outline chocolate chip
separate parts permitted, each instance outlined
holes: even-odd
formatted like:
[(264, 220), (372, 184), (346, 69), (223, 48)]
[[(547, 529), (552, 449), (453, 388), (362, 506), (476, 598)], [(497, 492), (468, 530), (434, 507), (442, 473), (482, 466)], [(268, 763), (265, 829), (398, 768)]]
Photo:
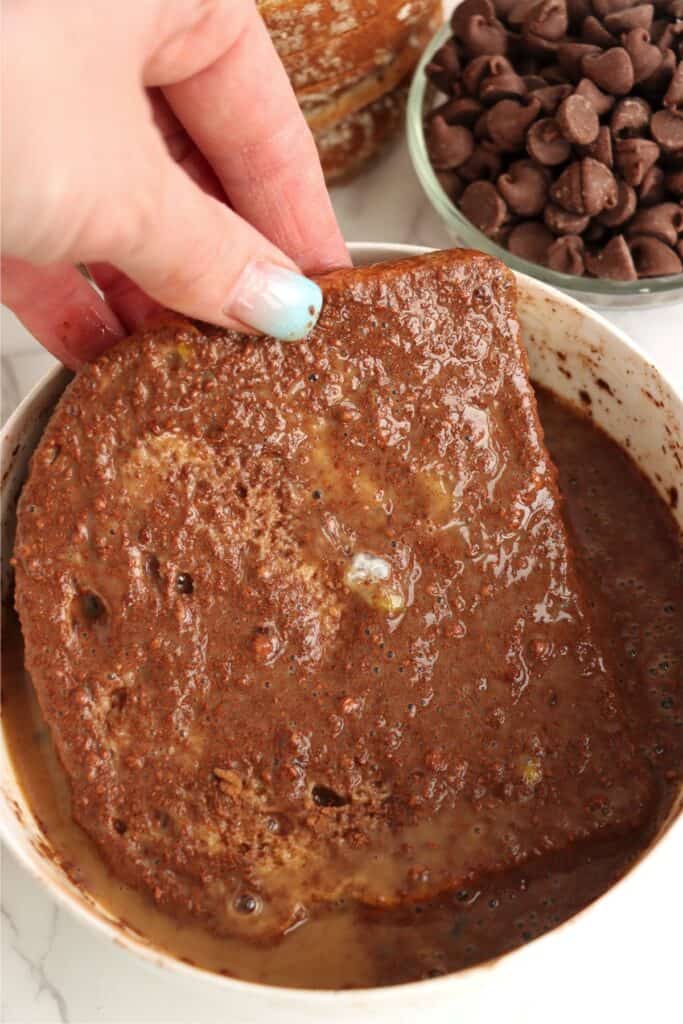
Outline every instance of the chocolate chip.
[(658, 96), (667, 90), (668, 86), (672, 79), (676, 68), (676, 57), (674, 53), (671, 49), (666, 49), (663, 54), (661, 62), (655, 71), (647, 78), (641, 81), (640, 85), (642, 90), (649, 95)]
[(614, 175), (605, 165), (591, 158), (583, 158), (582, 163), (583, 199), (584, 211), (592, 216), (616, 206), (618, 199), (617, 184)]
[(622, 10), (629, 7), (633, 0), (592, 0), (592, 6), (595, 13), (599, 18), (604, 18), (611, 13)]
[(630, 55), (624, 47), (615, 47), (607, 51), (587, 54), (581, 59), (581, 68), (584, 75), (600, 88), (617, 95), (626, 95), (632, 89), (634, 82), (634, 71)]
[(642, 28), (649, 31), (653, 19), (654, 7), (650, 4), (641, 4), (611, 13), (604, 17), (604, 27), (614, 36), (619, 36), (634, 28)]
[(524, 74), (523, 79), (528, 91), (537, 91), (547, 86), (548, 84), (544, 78), (539, 75), (531, 74)]
[(459, 169), (459, 173), (466, 182), (472, 182), (480, 180), (492, 181), (496, 179), (500, 173), (502, 163), (501, 158), (496, 148), (492, 143), (484, 141), (476, 147), (471, 157)]
[(669, 107), (677, 107), (683, 105), (683, 59), (678, 64), (663, 99), (664, 106)]
[(581, 31), (582, 40), (587, 43), (594, 45), (604, 49), (617, 45), (617, 40), (598, 19), (591, 15), (584, 19)]
[(581, 148), (581, 154), (592, 157), (611, 169), (613, 166), (613, 156), (612, 139), (610, 131), (607, 126), (602, 126), (599, 130), (598, 135), (594, 142), (586, 146)]
[(491, 0), (463, 0), (454, 10), (451, 17), (451, 27), (455, 35), (460, 38), (467, 29), (470, 18), (474, 15), (480, 15), (486, 18), (493, 19), (496, 13)]
[(572, 94), (572, 88), (570, 84), (547, 85), (544, 84), (543, 87), (534, 89), (533, 94), (539, 101), (541, 105), (541, 112), (546, 115), (554, 114), (561, 102)]
[[(656, 32), (657, 38), (651, 33), (651, 39), (663, 53), (669, 49), (679, 48), (679, 38), (683, 32), (683, 23), (677, 22), (668, 22), (664, 20), (653, 24), (652, 29), (652, 33)], [(659, 30), (659, 26), (663, 26), (660, 34)]]
[(562, 273), (582, 276), (584, 272), (584, 243), (578, 235), (566, 235), (555, 240), (547, 250), (547, 263), (550, 268)]
[(436, 52), (427, 66), (425, 72), (430, 81), (439, 89), (446, 94), (450, 94), (452, 84), (458, 80), (461, 68), (457, 45), (454, 40), (450, 40)]
[(544, 225), (537, 221), (525, 221), (513, 228), (508, 239), (508, 248), (514, 254), (531, 262), (545, 265), (547, 260), (547, 252), (554, 240), (552, 235)]
[(338, 808), (346, 805), (350, 802), (348, 797), (325, 785), (317, 784), (312, 787), (311, 794), (314, 803), (318, 806), (325, 808)]
[(597, 138), (600, 125), (597, 113), (591, 103), (583, 97), (578, 95), (572, 95), (563, 100), (558, 109), (556, 116), (556, 121), (561, 132), (568, 141), (578, 144), (587, 145), (593, 142)]
[(435, 109), (432, 116), (440, 116), (450, 125), (461, 125), (472, 126), (482, 113), (483, 107), (478, 101), (470, 97), (459, 97), (450, 100)]
[(499, 18), (507, 19), (510, 12), (517, 4), (519, 0), (493, 0), (495, 12)]
[(587, 243), (595, 243), (603, 240), (607, 233), (607, 229), (596, 219), (591, 220), (587, 229), (583, 234), (584, 242)]
[(583, 97), (591, 102), (599, 118), (611, 110), (615, 102), (615, 97), (602, 92), (589, 78), (582, 78), (579, 82), (575, 90), (575, 94)]
[(612, 136), (616, 139), (643, 135), (648, 127), (652, 112), (650, 106), (647, 101), (639, 97), (627, 97), (619, 100), (613, 109), (610, 120), (610, 128)]
[(653, 116), (650, 125), (651, 134), (664, 152), (679, 155), (683, 154), (683, 110), (666, 109), (657, 111)]
[(533, 123), (527, 133), (526, 148), (530, 156), (545, 166), (556, 166), (566, 161), (571, 156), (571, 145), (563, 136), (556, 122), (550, 118), (544, 118)]
[(180, 593), (187, 595), (193, 594), (194, 589), (194, 583), (192, 575), (188, 573), (179, 573), (176, 578), (176, 590)]
[(592, 11), (591, 0), (566, 0), (567, 11), (570, 24), (576, 28), (581, 25), (583, 21)]
[(507, 31), (494, 15), (473, 14), (460, 34), (463, 45), (469, 55), (474, 56), (505, 54), (507, 47)]
[(556, 235), (574, 234), (579, 235), (585, 231), (590, 221), (590, 216), (572, 213), (557, 204), (550, 202), (546, 205), (544, 212), (544, 221), (548, 228)]
[(558, 204), (570, 212), (594, 216), (606, 208), (612, 208), (617, 203), (617, 188), (614, 176), (606, 166), (588, 156), (579, 161), (575, 161), (562, 173), (551, 188), (551, 196)]
[(528, 128), (538, 115), (540, 111), (540, 102), (532, 96), (525, 101), (513, 100), (501, 100), (490, 109), (487, 120), (488, 130), (490, 137), (502, 150), (515, 151), (523, 148), (526, 133)]
[[(462, 80), (463, 87), (469, 95), (478, 98), (481, 84), (484, 79), (492, 74), (500, 74), (506, 71), (513, 73), (514, 69), (505, 59), (499, 56), (482, 56), (470, 61), (463, 71)], [(504, 60), (504, 66), (500, 66)]]
[(523, 217), (531, 217), (542, 213), (547, 201), (548, 193), (549, 175), (545, 168), (530, 160), (519, 160), (510, 165), (508, 172), (499, 176), (496, 183), (499, 191), (510, 209), (516, 214)]
[(568, 76), (565, 71), (561, 68), (559, 64), (554, 64), (543, 67), (540, 72), (540, 75), (546, 83), (550, 85), (561, 84), (568, 84), (567, 81)]
[(643, 235), (631, 238), (630, 243), (631, 252), (636, 271), (640, 277), (657, 277), (680, 273), (683, 268), (680, 257), (673, 249), (655, 237)]
[(491, 75), (484, 79), (480, 88), (480, 98), (484, 104), (493, 104), (503, 99), (520, 98), (526, 95), (527, 89), (522, 77), (514, 73), (505, 73), (497, 75)]
[[(502, 55), (495, 54), (488, 57), (488, 67), (487, 72), (488, 76), (512, 75), (516, 73), (515, 69), (508, 58)], [(481, 89), (481, 81), (479, 87)]]
[(536, 5), (539, 0), (517, 0), (510, 8), (506, 19), (508, 24), (514, 28), (521, 28), (532, 10)]
[(614, 280), (631, 281), (638, 279), (632, 256), (623, 235), (616, 235), (602, 249), (594, 253), (587, 250), (584, 255), (585, 268), (593, 276)]
[(456, 171), (440, 171), (436, 172), (436, 176), (444, 192), (453, 200), (457, 200), (465, 188), (465, 184)]
[(674, 195), (680, 198), (683, 198), (683, 168), (665, 175), (665, 183), (668, 190)]
[(528, 33), (545, 40), (556, 42), (564, 36), (568, 27), (568, 18), (565, 0), (542, 0), (535, 4), (525, 19), (524, 26)]
[(522, 32), (521, 43), (526, 53), (532, 58), (536, 58), (540, 61), (546, 63), (555, 57), (559, 44), (553, 41), (535, 35), (524, 28)]
[[(652, 42), (658, 44), (662, 50), (670, 46), (669, 20), (661, 15), (653, 21), (649, 29), (650, 37)], [(666, 40), (663, 47), (660, 45), (661, 41), (666, 35)]]
[(474, 150), (474, 140), (469, 129), (461, 125), (450, 125), (440, 116), (436, 116), (429, 122), (429, 131), (428, 146), (431, 162), (436, 170), (456, 168), (466, 161), (472, 154)]
[(570, 80), (577, 81), (588, 72), (583, 71), (583, 61), (589, 57), (596, 58), (602, 55), (602, 50), (595, 45), (576, 42), (568, 42), (560, 45), (558, 49), (558, 63)]
[(242, 893), (235, 897), (233, 904), (235, 910), (238, 914), (245, 915), (256, 914), (260, 909), (262, 904), (260, 898), (256, 895), (249, 893)]
[(479, 181), (468, 185), (460, 198), (460, 208), (463, 214), (478, 228), (488, 236), (502, 226), (508, 216), (507, 205), (492, 183)]
[(584, 192), (583, 177), (580, 161), (574, 161), (559, 176), (550, 190), (550, 194), (557, 204), (570, 213), (587, 214), (584, 202)]
[(653, 140), (637, 138), (620, 140), (615, 143), (615, 164), (626, 182), (633, 186), (637, 186), (641, 184), (647, 172), (659, 158), (660, 148)]
[(479, 142), (489, 140), (488, 119), (489, 110), (485, 110), (480, 116), (476, 122), (473, 129), (474, 138)]
[(652, 236), (672, 247), (677, 244), (679, 236), (683, 231), (683, 209), (679, 204), (671, 202), (665, 202), (637, 211), (627, 229), (626, 234), (628, 238), (641, 235)]
[(642, 206), (646, 206), (661, 202), (666, 198), (666, 188), (664, 171), (659, 166), (654, 165), (646, 174), (638, 190), (638, 200)]
[(633, 71), (633, 79), (628, 91), (632, 88), (633, 82), (638, 83), (643, 82), (656, 72), (662, 62), (662, 54), (658, 47), (651, 43), (649, 33), (645, 28), (633, 28), (623, 36), (624, 47), (630, 58)]
[(603, 210), (598, 217), (599, 222), (608, 227), (617, 227), (627, 222), (634, 213), (637, 207), (637, 196), (635, 190), (623, 180), (619, 179), (617, 183), (617, 201), (614, 207), (608, 210)]

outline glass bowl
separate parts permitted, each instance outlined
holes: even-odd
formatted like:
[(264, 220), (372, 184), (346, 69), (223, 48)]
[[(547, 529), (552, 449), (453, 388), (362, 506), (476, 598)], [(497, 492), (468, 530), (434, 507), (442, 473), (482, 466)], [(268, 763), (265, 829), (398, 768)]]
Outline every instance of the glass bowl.
[(640, 279), (634, 282), (623, 282), (564, 274), (518, 257), (489, 238), (464, 217), (443, 189), (429, 161), (424, 131), (424, 115), (431, 108), (437, 92), (428, 81), (424, 70), (434, 54), (451, 36), (450, 26), (445, 25), (433, 38), (424, 53), (413, 78), (407, 108), (407, 135), (412, 162), (418, 178), (429, 200), (456, 242), (494, 255), (513, 269), (547, 283), (590, 305), (614, 309), (640, 309), (683, 300), (683, 273), (665, 277)]

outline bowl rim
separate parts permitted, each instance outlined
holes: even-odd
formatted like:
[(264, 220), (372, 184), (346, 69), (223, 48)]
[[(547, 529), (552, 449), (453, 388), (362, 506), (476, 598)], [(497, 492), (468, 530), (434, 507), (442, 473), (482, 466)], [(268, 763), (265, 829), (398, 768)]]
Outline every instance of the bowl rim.
[[(501, 963), (508, 964), (533, 956), (541, 944), (546, 948), (578, 927), (585, 927), (586, 916), (604, 911), (622, 891), (625, 882), (640, 874), (643, 864), (651, 865), (662, 842), (674, 833), (683, 852), (683, 813), (641, 854), (633, 865), (603, 894), (571, 917), (529, 943), (500, 956), (440, 977), (371, 988), (328, 990), (279, 986), (233, 978), (179, 959), (105, 916), (96, 903), (89, 904), (87, 894), (78, 896), (65, 880), (47, 877), (38, 853), (20, 840), (5, 824), (5, 816), (12, 813), (8, 806), (13, 799), (2, 786), (0, 798), (0, 839), (28, 872), (58, 903), (86, 925), (152, 969), (167, 969), (189, 979), (217, 986), (217, 990), (278, 1003), (281, 1008), (309, 1009), (347, 1008), (353, 1011), (400, 1008), (409, 997), (418, 998), (424, 1006), (429, 998), (440, 999), (448, 992), (471, 990), (490, 979), (492, 970)], [(599, 313), (535, 277), (514, 272), (518, 281), (532, 291), (540, 291), (546, 298), (571, 307), (583, 317), (593, 321), (607, 331), (613, 341), (624, 346), (655, 371), (671, 390), (683, 413), (683, 392), (627, 334)], [(433, 252), (435, 248), (402, 243), (348, 242), (351, 257), (374, 255), (372, 262), (384, 262)], [(3, 425), (0, 436), (3, 442), (11, 436), (26, 409), (61, 375), (69, 379), (63, 366), (54, 367), (32, 388)]]
[(494, 255), (514, 270), (565, 292), (570, 291), (588, 301), (619, 299), (635, 299), (639, 296), (659, 297), (663, 301), (683, 298), (683, 272), (665, 277), (641, 278), (634, 282), (615, 281), (604, 278), (581, 277), (556, 271), (517, 256), (488, 237), (463, 215), (441, 186), (429, 159), (424, 130), (424, 105), (429, 85), (425, 70), (433, 56), (452, 36), (451, 26), (447, 22), (433, 36), (422, 55), (412, 78), (406, 110), (406, 128), (409, 151), (414, 170), (429, 201), (443, 222), (469, 245)]

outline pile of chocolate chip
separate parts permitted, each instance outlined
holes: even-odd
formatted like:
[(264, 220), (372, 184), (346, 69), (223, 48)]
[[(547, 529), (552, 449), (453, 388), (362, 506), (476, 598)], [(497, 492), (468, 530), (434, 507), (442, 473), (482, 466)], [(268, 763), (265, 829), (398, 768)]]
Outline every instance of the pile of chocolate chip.
[(683, 272), (683, 0), (635, 4), (626, 0), (463, 0), (451, 18), (452, 38), (436, 53), (426, 70), (430, 81), (448, 98), (428, 115), (426, 130), (430, 159), (446, 192), (471, 223), (517, 256), (565, 273), (628, 281)]

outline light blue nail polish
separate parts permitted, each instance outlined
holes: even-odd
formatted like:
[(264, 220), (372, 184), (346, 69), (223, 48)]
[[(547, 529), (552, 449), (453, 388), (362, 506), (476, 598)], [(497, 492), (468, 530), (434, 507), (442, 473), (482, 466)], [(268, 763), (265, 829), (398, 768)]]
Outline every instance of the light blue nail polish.
[(264, 262), (255, 262), (247, 267), (238, 282), (232, 299), (226, 312), (249, 327), (283, 341), (303, 340), (316, 324), (322, 307), (322, 292), (317, 284), (304, 276), (283, 267)]

